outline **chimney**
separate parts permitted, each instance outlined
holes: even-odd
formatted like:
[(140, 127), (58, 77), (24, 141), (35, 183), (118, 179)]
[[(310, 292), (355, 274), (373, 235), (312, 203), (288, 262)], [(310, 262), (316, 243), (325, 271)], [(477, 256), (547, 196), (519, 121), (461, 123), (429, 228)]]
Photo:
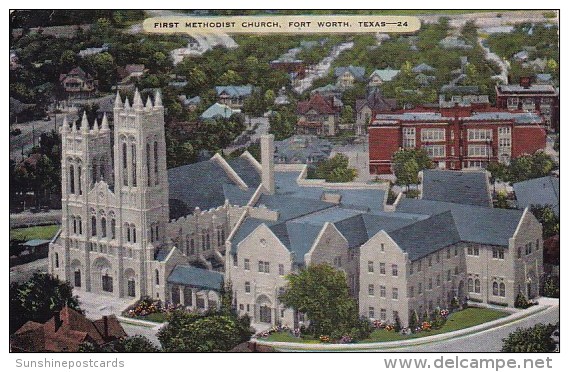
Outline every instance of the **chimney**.
[(531, 77), (527, 76), (524, 76), (520, 78), (520, 86), (524, 88), (525, 89), (529, 89), (529, 88), (531, 85)]
[(266, 191), (270, 194), (274, 194), (275, 190), (274, 169), (274, 135), (270, 134), (268, 135), (262, 135), (260, 140), (261, 144), (262, 183)]
[(53, 313), (54, 323), (54, 332), (58, 332), (56, 331), (61, 327), (62, 323), (61, 317), (60, 315), (60, 311), (56, 311)]
[(108, 316), (105, 315), (102, 317), (103, 321), (103, 339), (106, 340), (109, 338), (109, 329), (108, 320)]

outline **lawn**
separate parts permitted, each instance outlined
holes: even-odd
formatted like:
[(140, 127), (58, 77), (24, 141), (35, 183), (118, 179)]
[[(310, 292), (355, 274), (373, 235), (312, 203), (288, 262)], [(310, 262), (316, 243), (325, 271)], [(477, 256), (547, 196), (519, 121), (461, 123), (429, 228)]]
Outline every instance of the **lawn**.
[(143, 320), (152, 322), (157, 323), (163, 323), (167, 321), (167, 313), (163, 312), (161, 313), (152, 313), (148, 315), (144, 316), (137, 316), (132, 318), (132, 319)]
[[(476, 308), (472, 307), (451, 314), (446, 322), (440, 329), (436, 330), (422, 332), (409, 335), (402, 335), (393, 331), (387, 331), (383, 329), (375, 330), (368, 339), (360, 341), (363, 343), (397, 341), (415, 338), (425, 337), (454, 331), (471, 327), (498, 319), (510, 315), (506, 312), (497, 310), (482, 308)], [(319, 343), (319, 340), (309, 339), (298, 339), (288, 332), (274, 333), (265, 339), (268, 341), (283, 342), (312, 343)]]
[(25, 228), (18, 228), (10, 230), (10, 240), (15, 240), (26, 241), (34, 239), (50, 240), (56, 234), (60, 227), (59, 225), (46, 225), (44, 226), (37, 226)]

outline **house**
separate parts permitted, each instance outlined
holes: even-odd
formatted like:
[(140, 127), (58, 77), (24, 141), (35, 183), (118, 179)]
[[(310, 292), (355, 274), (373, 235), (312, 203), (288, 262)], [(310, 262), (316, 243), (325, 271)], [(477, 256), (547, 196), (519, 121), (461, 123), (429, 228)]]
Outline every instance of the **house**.
[(496, 106), (511, 111), (523, 110), (529, 112), (537, 112), (543, 116), (547, 129), (555, 132), (559, 131), (559, 92), (552, 84), (533, 84), (530, 77), (521, 77), (519, 84), (512, 84), (496, 85)]
[(198, 96), (193, 97), (189, 98), (185, 95), (180, 95), (179, 94), (178, 99), (182, 105), (190, 111), (195, 111), (200, 103), (202, 102), (201, 98)]
[(513, 186), (517, 202), (518, 208), (522, 209), (534, 205), (550, 206), (557, 217), (559, 217), (560, 207), (560, 182), (559, 178), (551, 176), (547, 176), (514, 183)]
[(547, 60), (545, 59), (537, 58), (535, 59), (530, 61), (526, 61), (522, 63), (522, 67), (525, 68), (529, 68), (534, 70), (543, 72), (547, 66)]
[(429, 86), (432, 82), (436, 80), (436, 77), (434, 76), (426, 75), (422, 73), (420, 73), (416, 75), (415, 80), (420, 86), (425, 87)]
[(368, 128), (369, 136), (369, 161), (371, 174), (388, 174), (392, 172), (392, 155), (401, 148), (419, 148), (424, 149), (437, 167), (443, 169), (460, 170), (466, 168), (485, 168), (490, 162), (495, 161), (508, 164), (511, 159), (546, 148), (546, 132), (544, 118), (538, 114), (519, 110), (515, 111), (485, 106), (476, 102), (459, 105), (452, 103), (436, 108), (424, 108), (406, 109), (395, 112), (376, 114)]
[(512, 59), (519, 62), (523, 62), (528, 60), (529, 59), (529, 55), (528, 51), (524, 50), (523, 50), (516, 53), (512, 56)]
[(541, 73), (535, 75), (535, 83), (538, 84), (550, 84), (552, 80), (552, 75), (548, 73)]
[(297, 110), (298, 120), (296, 126), (297, 134), (309, 134), (329, 136), (333, 136), (338, 132), (339, 118), (342, 107), (342, 102), (338, 99), (334, 97), (325, 97), (317, 93), (310, 97), (308, 101), (299, 101), (297, 104)]
[(369, 77), (368, 85), (373, 87), (382, 85), (384, 83), (392, 80), (399, 74), (400, 70), (398, 70), (387, 68), (389, 69), (375, 70)]
[(80, 67), (75, 67), (66, 74), (60, 74), (59, 81), (68, 97), (71, 98), (82, 98), (89, 97), (98, 91), (98, 81), (93, 78), (90, 74), (86, 72)]
[(231, 117), (232, 115), (236, 114), (241, 113), (241, 110), (232, 108), (227, 105), (218, 103), (215, 103), (205, 110), (200, 116), (201, 119), (207, 119), (222, 118), (227, 119)]
[(350, 66), (346, 67), (338, 67), (334, 70), (334, 74), (337, 80), (336, 85), (343, 89), (352, 87), (356, 81), (365, 81), (365, 67)]
[(447, 49), (471, 49), (474, 47), (473, 46), (469, 44), (463, 39), (457, 36), (448, 36), (443, 39), (439, 41), (439, 44), (442, 48)]
[(423, 74), (436, 71), (437, 70), (433, 67), (425, 63), (422, 63), (412, 68), (412, 72), (417, 74), (419, 73), (423, 73)]
[(367, 129), (374, 114), (391, 111), (396, 108), (396, 99), (387, 99), (383, 97), (380, 90), (376, 88), (370, 91), (365, 99), (357, 99), (355, 108), (356, 114), (356, 118), (355, 125), (356, 135), (363, 135), (367, 134)]
[(128, 64), (123, 67), (117, 67), (117, 73), (119, 81), (119, 88), (133, 87), (133, 83), (141, 78), (149, 70), (145, 69), (145, 64)]
[(242, 86), (216, 86), (215, 88), (219, 104), (220, 103), (226, 105), (232, 108), (240, 108), (243, 106), (244, 100), (252, 94), (253, 90), (253, 86), (249, 85)]
[(332, 149), (332, 145), (328, 140), (312, 135), (295, 135), (281, 141), (275, 141), (275, 151), (274, 158), (275, 164), (310, 164), (319, 162), (328, 159)]
[(100, 346), (127, 337), (126, 333), (114, 315), (105, 316), (93, 322), (77, 311), (66, 306), (61, 310), (54, 313), (53, 317), (43, 324), (33, 321), (26, 322), (10, 339), (11, 350), (15, 352), (78, 352), (81, 344), (87, 342)]
[(317, 93), (324, 97), (335, 97), (339, 99), (341, 98), (342, 94), (342, 89), (340, 89), (337, 85), (329, 84), (328, 85), (321, 87), (316, 88), (311, 91), (310, 94), (313, 95)]

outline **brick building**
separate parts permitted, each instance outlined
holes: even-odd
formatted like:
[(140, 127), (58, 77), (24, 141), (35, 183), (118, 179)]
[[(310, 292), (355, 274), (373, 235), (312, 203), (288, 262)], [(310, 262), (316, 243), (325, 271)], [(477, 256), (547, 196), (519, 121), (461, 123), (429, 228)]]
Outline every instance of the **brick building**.
[(425, 149), (437, 167), (443, 169), (484, 168), (491, 160), (507, 163), (513, 158), (545, 148), (546, 144), (546, 132), (543, 117), (536, 113), (520, 111), (512, 111), (469, 104), (453, 104), (431, 109), (419, 108), (375, 115), (369, 129), (369, 163), (371, 174), (387, 174), (392, 172), (392, 155), (401, 148), (421, 148)]
[(532, 84), (530, 77), (520, 78), (520, 84), (496, 85), (496, 106), (511, 111), (523, 110), (529, 112), (538, 112), (543, 116), (546, 128), (555, 132), (559, 131), (559, 92), (555, 87), (549, 84)]

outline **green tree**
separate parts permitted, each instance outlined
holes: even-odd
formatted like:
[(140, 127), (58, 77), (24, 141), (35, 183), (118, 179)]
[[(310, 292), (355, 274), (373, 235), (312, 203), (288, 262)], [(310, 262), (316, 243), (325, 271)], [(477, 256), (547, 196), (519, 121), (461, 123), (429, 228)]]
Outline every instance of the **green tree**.
[(87, 341), (79, 345), (79, 352), (88, 353), (118, 352), (121, 353), (155, 353), (161, 351), (145, 337), (140, 335), (135, 335), (99, 346), (99, 345)]
[(553, 332), (558, 329), (558, 325), (540, 323), (532, 327), (526, 328), (518, 328), (503, 339), (502, 352), (521, 352), (525, 353), (532, 352), (550, 352), (554, 351), (556, 346), (555, 342), (551, 337)]
[(507, 194), (503, 191), (501, 191), (496, 194), (496, 201), (494, 202), (494, 206), (495, 208), (499, 208), (508, 209), (509, 207), (509, 205), (507, 199)]
[(559, 222), (560, 224), (559, 218), (554, 212), (550, 205), (531, 205), (530, 210), (534, 215), (538, 221), (542, 224), (543, 228), (543, 237), (546, 239), (552, 236), (559, 234), (560, 228)]
[(249, 318), (238, 318), (234, 316), (223, 315), (218, 313), (213, 313), (202, 315), (194, 313), (189, 313), (181, 311), (176, 311), (171, 314), (169, 323), (158, 332), (158, 338), (162, 346), (162, 350), (168, 352), (203, 352), (228, 351), (240, 343), (248, 340), (252, 334), (249, 328)]
[(269, 117), (269, 133), (274, 134), (275, 136), (275, 140), (279, 141), (288, 138), (293, 135), (295, 131), (295, 127), (297, 120), (296, 114), (293, 109), (289, 106), (284, 106), (286, 107), (280, 108)]
[(349, 167), (349, 160), (346, 155), (339, 153), (334, 156), (334, 157), (317, 163), (315, 168), (311, 168), (309, 171), (308, 178), (324, 179), (328, 182), (352, 182), (357, 176), (357, 170)]
[(357, 305), (354, 299), (349, 296), (345, 273), (326, 264), (318, 264), (302, 269), (297, 273), (292, 273), (287, 276), (288, 284), (286, 290), (278, 299), (286, 306), (290, 307), (299, 312), (306, 314), (311, 323), (311, 332), (314, 336), (329, 335), (340, 332), (349, 332), (359, 321)]
[(10, 332), (11, 334), (21, 327), (26, 321), (32, 321), (43, 323), (50, 319), (55, 311), (60, 311), (64, 306), (68, 306), (73, 309), (82, 312), (79, 306), (78, 298), (72, 294), (72, 288), (69, 283), (61, 281), (49, 274), (39, 273), (35, 273), (27, 282), (21, 284), (13, 283), (10, 286)]
[(219, 77), (218, 82), (219, 85), (232, 85), (239, 84), (243, 81), (241, 77), (236, 71), (232, 70), (228, 70), (225, 72)]
[(543, 295), (547, 297), (555, 298), (559, 298), (560, 292), (559, 282), (559, 278), (557, 277), (556, 277), (551, 276), (547, 277), (544, 283), (543, 291)]
[(424, 149), (403, 149), (396, 152), (393, 156), (393, 161), (394, 173), (397, 178), (396, 184), (401, 185), (406, 185), (407, 187), (412, 184), (417, 184), (419, 181), (418, 176), (418, 172), (425, 169), (429, 169), (433, 166), (432, 162)]
[(355, 117), (353, 107), (348, 105), (349, 106), (344, 106), (341, 116), (340, 121), (344, 124), (345, 124), (353, 123)]
[(99, 82), (99, 89), (102, 91), (109, 91), (112, 85), (116, 84), (116, 65), (113, 56), (107, 52), (96, 54), (85, 58), (85, 63), (89, 70), (93, 71), (95, 75)]

